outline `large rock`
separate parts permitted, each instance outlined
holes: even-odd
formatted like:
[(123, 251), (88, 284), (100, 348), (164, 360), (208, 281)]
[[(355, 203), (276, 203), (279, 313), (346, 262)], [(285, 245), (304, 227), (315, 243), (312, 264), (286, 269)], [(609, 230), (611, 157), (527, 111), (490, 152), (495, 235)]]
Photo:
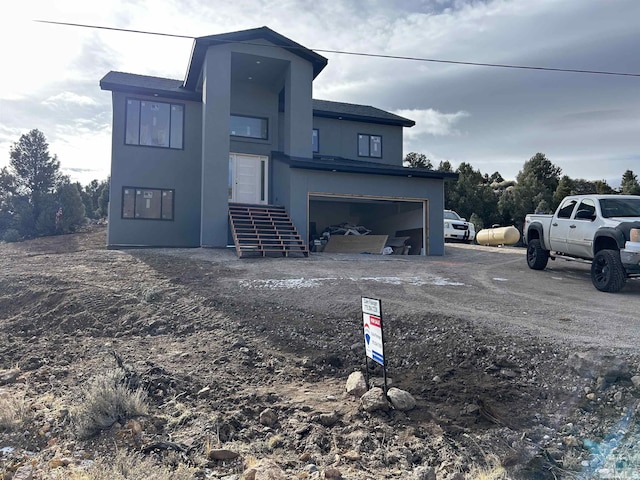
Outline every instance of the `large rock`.
[(277, 423), (278, 419), (277, 413), (271, 408), (267, 408), (260, 413), (259, 420), (261, 424), (269, 427), (273, 427)]
[(415, 469), (413, 473), (414, 477), (414, 480), (436, 480), (436, 476), (435, 469), (430, 466), (420, 466)]
[(621, 380), (629, 380), (631, 375), (628, 363), (623, 359), (610, 354), (604, 354), (597, 351), (594, 350), (585, 352), (577, 352), (569, 356), (569, 363), (572, 369), (582, 377), (591, 378), (603, 377), (609, 385)]
[(361, 399), (361, 403), (364, 410), (368, 412), (371, 412), (379, 410), (385, 411), (389, 410), (389, 404), (387, 399), (382, 388), (374, 387), (363, 395), (362, 395)]
[(346, 393), (355, 396), (360, 397), (367, 392), (367, 387), (364, 375), (360, 372), (354, 372), (349, 375), (346, 384)]
[(244, 471), (241, 477), (241, 480), (288, 480), (281, 468), (271, 460), (263, 459)]
[(389, 400), (394, 408), (395, 409), (401, 411), (407, 411), (415, 408), (416, 404), (416, 400), (410, 393), (400, 389), (393, 387), (388, 390), (387, 396)]

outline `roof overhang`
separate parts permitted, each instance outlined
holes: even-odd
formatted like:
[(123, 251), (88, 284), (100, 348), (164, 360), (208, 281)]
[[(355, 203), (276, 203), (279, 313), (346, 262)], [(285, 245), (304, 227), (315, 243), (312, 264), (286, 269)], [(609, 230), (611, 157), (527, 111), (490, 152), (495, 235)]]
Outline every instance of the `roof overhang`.
[(206, 53), (209, 47), (223, 44), (248, 42), (260, 40), (265, 40), (270, 43), (294, 54), (310, 62), (313, 67), (313, 77), (315, 78), (324, 68), (327, 64), (328, 60), (324, 57), (289, 39), (266, 27), (259, 28), (196, 38), (193, 45), (187, 71), (183, 85), (185, 89), (195, 91), (197, 87), (202, 70)]
[(337, 157), (331, 157), (317, 156), (313, 158), (309, 158), (295, 157), (287, 155), (282, 152), (272, 152), (272, 157), (277, 160), (281, 160), (288, 164), (290, 168), (335, 172), (381, 175), (414, 178), (425, 178), (445, 180), (454, 180), (458, 178), (458, 174), (451, 172), (443, 172), (432, 170), (419, 168), (405, 167), (354, 160)]

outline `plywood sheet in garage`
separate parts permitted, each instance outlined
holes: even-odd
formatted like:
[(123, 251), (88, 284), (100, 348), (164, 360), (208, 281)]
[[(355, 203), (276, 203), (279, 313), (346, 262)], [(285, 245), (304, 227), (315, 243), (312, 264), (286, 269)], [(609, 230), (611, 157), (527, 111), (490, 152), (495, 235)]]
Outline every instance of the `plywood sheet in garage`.
[(381, 254), (389, 236), (387, 235), (332, 235), (324, 249), (324, 252), (335, 253), (362, 253)]

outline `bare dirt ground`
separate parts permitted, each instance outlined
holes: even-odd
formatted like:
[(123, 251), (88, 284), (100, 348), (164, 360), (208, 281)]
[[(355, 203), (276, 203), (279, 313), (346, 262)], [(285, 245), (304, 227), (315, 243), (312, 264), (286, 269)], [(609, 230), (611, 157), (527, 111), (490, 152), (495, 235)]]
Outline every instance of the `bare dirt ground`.
[[(527, 269), (523, 250), (448, 244), (445, 257), (313, 254), (308, 258), (238, 259), (232, 250), (185, 249), (105, 250), (105, 227), (95, 227), (87, 232), (0, 246), (0, 399), (20, 399), (25, 420), (0, 429), (0, 480), (18, 479), (28, 466), (30, 478), (73, 478), (71, 473), (119, 450), (138, 451), (170, 466), (181, 462), (192, 468), (194, 478), (340, 478), (347, 479), (580, 478), (640, 478), (640, 281), (631, 279), (620, 294), (604, 294), (592, 288), (587, 265), (557, 261), (541, 272)], [(344, 393), (347, 375), (365, 369), (360, 301), (362, 295), (381, 299), (385, 324), (385, 354), (390, 384), (413, 394), (418, 406), (410, 411), (363, 411), (360, 400)], [(91, 379), (117, 366), (116, 356), (147, 394), (149, 414), (117, 422), (91, 438), (79, 437), (73, 414), (84, 402)], [(272, 464), (272, 474), (246, 469), (268, 459)], [(381, 381), (380, 367), (371, 370), (373, 383)]]

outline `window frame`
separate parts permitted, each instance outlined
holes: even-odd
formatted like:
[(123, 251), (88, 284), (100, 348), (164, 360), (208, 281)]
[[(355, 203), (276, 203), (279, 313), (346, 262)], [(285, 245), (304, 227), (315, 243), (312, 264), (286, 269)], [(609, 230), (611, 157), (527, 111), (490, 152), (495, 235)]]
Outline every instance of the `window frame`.
[[(581, 200), (575, 210), (574, 217), (575, 220), (586, 221), (592, 221), (595, 217), (596, 213), (596, 209), (595, 200), (588, 198)], [(591, 214), (592, 218), (578, 217), (578, 212), (583, 210), (588, 210)], [(583, 206), (589, 208), (582, 208)]]
[[(269, 127), (269, 117), (264, 117), (252, 115), (238, 114), (232, 113), (229, 118), (229, 135), (234, 138), (239, 139), (247, 139), (255, 141), (269, 141), (270, 128)], [(231, 119), (235, 117), (238, 118), (247, 118), (256, 120), (260, 120), (265, 122), (265, 136), (254, 136), (233, 134), (231, 131)]]
[[(367, 158), (383, 158), (383, 136), (378, 134), (371, 134), (357, 133), (357, 151), (358, 157)], [(367, 138), (367, 154), (361, 154), (360, 142), (361, 138)], [(379, 139), (378, 142), (380, 147), (378, 155), (372, 155), (372, 146), (374, 142), (374, 139)]]
[[(122, 186), (121, 205), (120, 211), (122, 220), (140, 220), (163, 221), (175, 221), (175, 189), (171, 189), (151, 187), (129, 186)], [(159, 217), (141, 217), (137, 216), (137, 209), (138, 191), (156, 191), (160, 193), (160, 210)], [(126, 201), (127, 190), (133, 190), (133, 201), (131, 209), (133, 215), (131, 216), (125, 215), (125, 207), (126, 203), (132, 203)], [(171, 194), (170, 218), (164, 218), (164, 209), (165, 203), (163, 198), (169, 191)]]
[[(124, 145), (129, 146), (135, 146), (157, 148), (175, 150), (184, 150), (185, 140), (185, 122), (186, 104), (132, 97), (125, 97)], [(167, 141), (169, 145), (150, 144), (140, 143), (141, 139), (142, 123), (143, 117), (142, 112), (143, 102), (160, 104), (169, 106)], [(128, 138), (128, 134), (130, 118), (129, 111), (132, 102), (138, 102), (137, 114), (134, 116), (137, 121), (137, 143), (130, 142)], [(180, 107), (182, 112), (181, 118), (181, 122), (174, 123), (174, 114), (173, 116), (174, 107)], [(178, 133), (174, 128), (180, 128), (180, 146), (172, 146), (173, 140)]]
[[(557, 218), (560, 219), (571, 219), (574, 211), (579, 202), (578, 201), (578, 200), (574, 198), (575, 199), (570, 199), (564, 202), (557, 212)], [(564, 212), (571, 205), (571, 209), (565, 217)]]

